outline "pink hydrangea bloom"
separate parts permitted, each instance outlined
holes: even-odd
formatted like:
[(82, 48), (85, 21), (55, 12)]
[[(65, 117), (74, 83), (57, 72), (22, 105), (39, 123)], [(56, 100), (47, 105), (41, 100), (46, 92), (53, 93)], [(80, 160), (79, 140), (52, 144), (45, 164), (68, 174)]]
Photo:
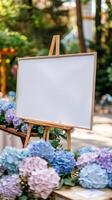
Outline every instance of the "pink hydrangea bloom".
[(47, 169), (38, 170), (38, 168), (35, 172), (33, 171), (31, 176), (28, 179), (28, 184), (30, 189), (33, 193), (36, 198), (37, 198), (41, 197), (39, 198), (47, 199), (47, 198), (53, 190), (54, 189), (57, 187), (58, 187), (60, 178), (53, 168), (45, 168)]
[(28, 157), (30, 158), (25, 158), (21, 164), (20, 163), (19, 169), (20, 175), (25, 176), (29, 176), (33, 173), (31, 172), (35, 172), (38, 168), (38, 170), (44, 169), (47, 169), (47, 161), (44, 160), (44, 159), (37, 157)]
[(99, 156), (100, 152), (101, 151), (97, 152), (91, 152), (84, 154), (83, 154), (78, 158), (77, 162), (77, 166), (80, 168), (84, 167), (85, 165), (90, 164), (95, 162), (97, 157)]

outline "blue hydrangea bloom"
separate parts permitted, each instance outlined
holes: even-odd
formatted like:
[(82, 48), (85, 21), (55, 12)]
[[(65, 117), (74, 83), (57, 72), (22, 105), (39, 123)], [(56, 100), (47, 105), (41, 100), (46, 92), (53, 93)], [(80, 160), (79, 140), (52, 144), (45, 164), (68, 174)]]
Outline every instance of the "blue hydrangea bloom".
[(108, 184), (108, 175), (106, 171), (106, 170), (101, 168), (100, 165), (93, 163), (95, 164), (89, 164), (83, 168), (80, 172), (80, 173), (79, 177), (80, 175), (79, 181), (81, 186), (85, 188), (96, 189), (105, 188)]
[(3, 104), (1, 108), (2, 111), (5, 112), (9, 109), (14, 108), (16, 107), (14, 102), (7, 102), (3, 103)]
[(4, 168), (1, 160), (1, 156), (0, 159), (0, 179), (1, 177), (4, 173), (5, 172), (5, 168)]
[(85, 147), (81, 147), (78, 151), (79, 155), (81, 156), (83, 154), (91, 152), (96, 152), (100, 149), (94, 146), (87, 146)]
[(111, 189), (112, 187), (112, 173), (108, 173), (108, 181), (109, 179), (108, 185)]
[(52, 164), (52, 165), (55, 169), (57, 173), (61, 175), (63, 174), (67, 174), (71, 172), (74, 168), (76, 166), (76, 162), (74, 158), (74, 154), (71, 152), (66, 151), (62, 150), (58, 150), (60, 151), (56, 151), (55, 154)]
[(0, 100), (0, 114), (2, 111), (2, 107), (5, 102), (6, 104), (6, 101), (2, 100)]
[(23, 132), (27, 132), (28, 128), (28, 124), (27, 123), (23, 123), (21, 127), (21, 131)]
[(50, 162), (51, 163), (53, 159), (55, 151), (55, 150), (50, 143), (43, 140), (38, 140), (40, 141), (35, 141), (28, 145), (29, 152), (29, 156), (31, 157), (35, 157), (37, 156), (42, 158)]
[(13, 99), (17, 98), (16, 97), (16, 93), (13, 91), (9, 91), (7, 95), (8, 95), (9, 99), (11, 97)]
[(20, 163), (24, 158), (28, 157), (28, 153), (27, 149), (19, 149), (12, 147), (6, 147), (2, 152), (1, 154), (0, 163), (4, 168), (6, 171), (7, 169), (8, 174), (18, 173), (18, 168)]

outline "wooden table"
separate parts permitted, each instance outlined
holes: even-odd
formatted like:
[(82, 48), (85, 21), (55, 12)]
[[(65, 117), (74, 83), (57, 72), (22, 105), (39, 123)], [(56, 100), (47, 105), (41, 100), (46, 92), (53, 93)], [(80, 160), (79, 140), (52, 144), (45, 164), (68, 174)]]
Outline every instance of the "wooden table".
[(112, 190), (110, 189), (95, 190), (80, 188), (82, 187), (74, 187), (66, 188), (68, 187), (63, 187), (59, 190), (55, 190), (53, 193), (53, 200), (91, 200), (89, 199), (94, 200), (112, 200)]

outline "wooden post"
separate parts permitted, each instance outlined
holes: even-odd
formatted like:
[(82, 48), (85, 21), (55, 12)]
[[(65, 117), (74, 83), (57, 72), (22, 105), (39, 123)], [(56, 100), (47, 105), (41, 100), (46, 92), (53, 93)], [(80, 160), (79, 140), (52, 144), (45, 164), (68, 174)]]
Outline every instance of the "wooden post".
[(54, 35), (52, 40), (49, 52), (49, 56), (52, 56), (55, 49), (55, 55), (58, 56), (60, 55), (60, 35)]
[(1, 65), (1, 70), (0, 68), (1, 75), (0, 73), (1, 77), (1, 91), (4, 97), (6, 94), (6, 67), (5, 60), (6, 56), (11, 55), (15, 55), (16, 53), (15, 49), (11, 48), (5, 48), (1, 50), (0, 51)]
[(1, 68), (1, 90), (3, 97), (6, 95), (6, 72), (5, 59), (2, 59)]

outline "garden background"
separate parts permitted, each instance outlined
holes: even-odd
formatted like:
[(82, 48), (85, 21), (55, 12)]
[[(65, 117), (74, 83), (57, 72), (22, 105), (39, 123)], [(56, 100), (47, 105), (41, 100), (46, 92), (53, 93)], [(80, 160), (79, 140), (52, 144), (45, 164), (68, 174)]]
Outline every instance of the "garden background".
[[(112, 28), (112, 4), (111, 0), (95, 0), (97, 1), (91, 0), (40, 0), (0, 0), (0, 43), (1, 65), (3, 65), (3, 59), (5, 60), (6, 70), (6, 90), (7, 92), (11, 90), (16, 91), (16, 75), (18, 63), (17, 62), (17, 58), (27, 56), (48, 55), (48, 53), (51, 41), (53, 35), (57, 34), (61, 34), (61, 54), (84, 52), (97, 51), (98, 57), (97, 73), (96, 86), (96, 99), (98, 102), (102, 95), (108, 94), (112, 95)], [(86, 32), (84, 25), (87, 21), (91, 25), (86, 28)], [(10, 51), (14, 51), (15, 53), (11, 55)], [(6, 54), (2, 56), (2, 54), (5, 50)], [(88, 37), (88, 32), (92, 35)], [(3, 84), (1, 79), (0, 84)]]

